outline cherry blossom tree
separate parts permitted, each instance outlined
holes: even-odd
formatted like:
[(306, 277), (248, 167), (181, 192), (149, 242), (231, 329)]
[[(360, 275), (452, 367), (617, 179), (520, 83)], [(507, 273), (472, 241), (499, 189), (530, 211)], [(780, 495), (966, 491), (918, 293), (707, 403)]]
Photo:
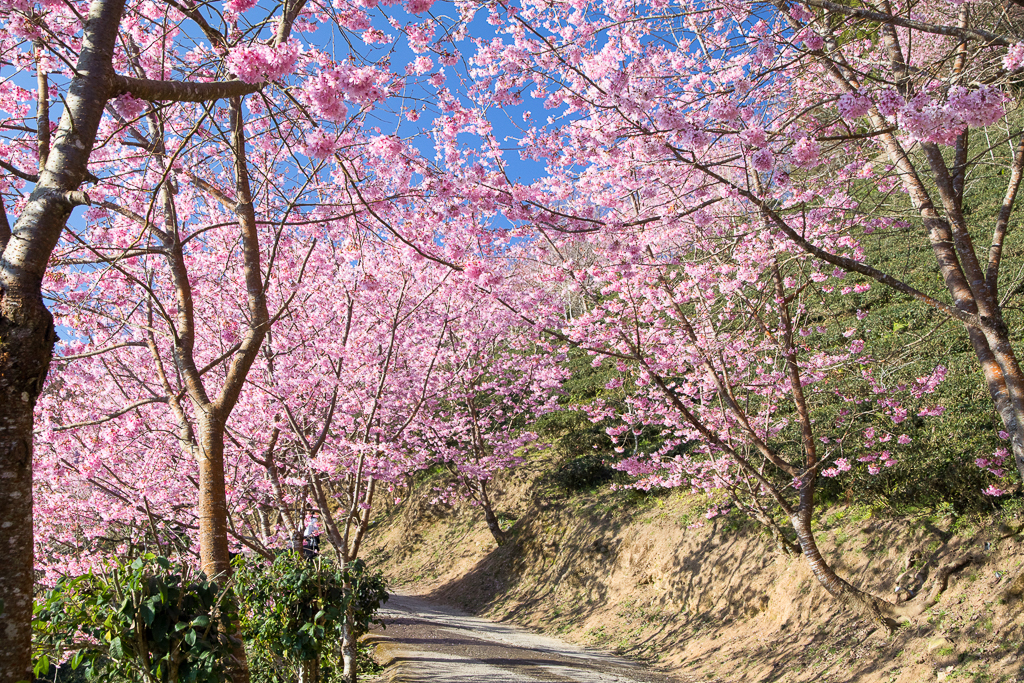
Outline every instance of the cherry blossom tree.
[(494, 291), (480, 298), (476, 283), (468, 283), (469, 291), (462, 294), (463, 309), (453, 309), (442, 344), (438, 388), (429, 406), (429, 420), (420, 420), (411, 440), (411, 447), (429, 453), (432, 461), (441, 464), (451, 472), (451, 483), (439, 489), (434, 501), (450, 503), (464, 498), (481, 509), (488, 527), (498, 545), (503, 545), (507, 539), (494, 510), (492, 482), (496, 474), (525, 462), (521, 451), (538, 438), (528, 425), (539, 416), (554, 409), (564, 371), (559, 365), (565, 356), (537, 340), (537, 331), (524, 324), (520, 316), (499, 302)]
[[(393, 490), (415, 471), (424, 468), (426, 459), (405, 447), (407, 431), (420, 420), (431, 418), (427, 412), (429, 397), (437, 391), (437, 361), (442, 338), (446, 335), (449, 286), (455, 275), (448, 267), (410, 263), (401, 249), (386, 247), (376, 253), (365, 253), (354, 267), (346, 264), (334, 276), (339, 283), (310, 294), (323, 300), (314, 310), (334, 307), (336, 324), (324, 329), (325, 316), (311, 316), (305, 305), (283, 325), (268, 347), (273, 368), (260, 388), (266, 395), (266, 408), (274, 410), (278, 420), (260, 464), (267, 468), (280, 521), (292, 532), (306, 501), (320, 513), (327, 539), (343, 564), (357, 560), (381, 486)], [(342, 645), (345, 680), (356, 680), (356, 637), (346, 623)], [(290, 496), (273, 470), (286, 462), (293, 475)]]
[[(628, 6), (618, 2), (552, 6), (538, 2), (506, 7), (494, 17), (507, 38), (480, 43), (472, 59), (477, 107), (515, 106), (522, 155), (546, 163), (550, 175), (541, 183), (519, 186), (507, 177), (491, 180), (490, 187), (509, 193), (518, 205), (505, 212), (513, 220), (532, 221), (544, 232), (586, 232), (681, 220), (706, 220), (709, 207), (723, 202), (765, 215), (755, 229), (775, 233), (832, 267), (906, 295), (965, 326), (997, 411), (1010, 438), (1019, 473), (1024, 474), (1024, 379), (1002, 308), (1016, 287), (1015, 268), (1004, 274), (1004, 248), (1021, 178), (1022, 159), (1016, 81), (1021, 63), (1019, 8), (989, 3), (938, 2), (858, 8), (815, 0), (808, 2)], [(857, 247), (871, 234), (895, 248), (911, 235), (933, 254), (945, 291)], [(992, 164), (1001, 169), (1002, 203), (982, 216), (969, 216), (965, 202), (972, 185), (987, 182)], [(546, 123), (521, 110), (527, 96), (553, 112)], [(975, 247), (987, 229), (991, 246)], [(632, 192), (633, 204), (616, 201)]]
[[(110, 453), (92, 453), (87, 464), (80, 449), (71, 452), (71, 466), (100, 467), (112, 477), (132, 482), (120, 468), (132, 458), (121, 459), (133, 438), (121, 430), (138, 426), (137, 408), (163, 402), (166, 416), (158, 433), (176, 435), (173, 441), (150, 440), (153, 452), (174, 458), (174, 446), (190, 462), (195, 462), (197, 536), (201, 567), (209, 577), (223, 577), (229, 572), (228, 505), (225, 481), (225, 439), (229, 421), (272, 320), (287, 304), (289, 291), (275, 288), (275, 311), (268, 309), (268, 293), (276, 276), (287, 274), (286, 282), (301, 280), (305, 259), (300, 244), (304, 236), (290, 228), (295, 195), (279, 199), (266, 184), (255, 198), (251, 185), (241, 98), (233, 99), (222, 117), (229, 153), (222, 155), (223, 165), (211, 164), (187, 176), (175, 173), (174, 158), (188, 160), (191, 155), (180, 147), (165, 155), (167, 131), (178, 123), (155, 111), (149, 112), (147, 135), (135, 132), (152, 149), (132, 175), (124, 171), (117, 190), (108, 192), (100, 207), (90, 212), (88, 233), (81, 244), (60, 252), (60, 261), (74, 267), (61, 272), (58, 316), (90, 334), (89, 342), (78, 354), (94, 354), (97, 362), (112, 365), (119, 395), (108, 396), (116, 405), (79, 402), (96, 417), (58, 425), (61, 430), (127, 417), (125, 423), (110, 426)], [(216, 142), (200, 135), (185, 141), (208, 149)], [(260, 249), (260, 241), (275, 245), (273, 250)], [(256, 200), (270, 211), (257, 213)], [(129, 497), (137, 512), (138, 498)], [(200, 123), (207, 118), (193, 111)], [(150, 216), (143, 214), (148, 200)]]
[[(822, 0), (770, 3), (498, 3), (487, 6), (489, 29), (469, 33), (478, 6), (457, 2), (452, 21), (385, 18), (405, 39), (401, 49), (364, 3), (285, 4), (268, 15), (255, 2), (231, 0), (221, 7), (94, 0), (93, 5), (13, 4), (0, 8), (11, 65), (0, 92), (5, 111), (0, 220), (0, 465), (10, 483), (0, 502), (13, 568), (0, 575), (5, 640), (0, 646), (0, 674), (17, 681), (28, 669), (33, 429), (46, 447), (39, 471), (45, 562), (86, 549), (112, 551), (129, 536), (142, 533), (198, 551), (207, 574), (224, 574), (234, 542), (264, 553), (298, 537), (303, 511), (322, 510), (328, 537), (344, 559), (356, 558), (378, 485), (392, 486), (433, 458), (446, 461), (489, 509), (486, 483), (529, 437), (510, 428), (545, 406), (559, 377), (540, 343), (562, 341), (616, 362), (633, 390), (614, 434), (625, 452), (640, 429), (660, 431), (660, 451), (629, 453), (622, 465), (645, 485), (719, 491), (772, 529), (782, 547), (792, 547), (787, 524), (819, 580), (832, 594), (881, 623), (890, 608), (837, 576), (817, 549), (810, 526), (818, 478), (887, 466), (908, 436), (899, 426), (942, 381), (939, 367), (900, 383), (877, 373), (865, 340), (839, 320), (811, 323), (832, 297), (884, 285), (965, 326), (1022, 476), (1024, 472), (1024, 380), (1004, 311), (1018, 283), (1002, 265), (1024, 162), (1017, 102), (1023, 54), (1019, 8), (980, 2), (853, 7)], [(902, 239), (918, 241), (933, 254), (943, 284), (895, 268), (884, 254)], [(970, 214), (970, 190), (998, 166), (1003, 200), (989, 215)], [(61, 348), (60, 370), (41, 397), (56, 338), (44, 291), (75, 338)], [(852, 405), (836, 430), (823, 429), (814, 417), (838, 400)], [(330, 54), (328, 36), (350, 46), (360, 39), (372, 57)], [(432, 136), (434, 156), (406, 132), (415, 123)], [(872, 400), (835, 383), (853, 373)], [(516, 259), (537, 263), (529, 277), (506, 264)], [(82, 225), (67, 221), (74, 207), (89, 204)], [(405, 11), (423, 14), (431, 2), (408, 0)], [(525, 109), (529, 97), (551, 114), (544, 119)], [(49, 105), (60, 99), (61, 121), (51, 127)], [(978, 464), (1002, 472), (1005, 453)], [(516, 139), (519, 161), (506, 154), (504, 136)], [(992, 237), (987, 253), (974, 244), (984, 228)], [(392, 60), (407, 58), (404, 75), (392, 71)]]
[[(911, 408), (926, 416), (935, 408), (920, 401), (945, 377), (943, 367), (904, 385), (877, 378), (876, 363), (853, 327), (838, 335), (841, 318), (821, 319), (831, 278), (815, 270), (806, 255), (771, 239), (736, 244), (712, 227), (704, 231), (686, 222), (664, 230), (645, 228), (639, 237), (648, 248), (631, 253), (624, 231), (600, 242), (593, 264), (582, 268), (559, 262), (556, 267), (586, 302), (588, 310), (553, 333), (595, 355), (595, 364), (611, 359), (623, 375), (605, 388), (616, 392), (628, 381), (624, 412), (600, 400), (587, 407), (593, 419), (622, 420), (607, 430), (624, 456), (617, 466), (635, 477), (637, 488), (686, 487), (696, 492), (723, 492), (729, 501), (766, 527), (784, 552), (800, 551), (823, 587), (843, 604), (891, 629), (894, 607), (858, 588), (836, 574), (818, 548), (811, 523), (817, 505), (816, 490), (820, 477), (836, 477), (856, 467), (875, 473), (894, 464), (911, 437), (903, 430)], [(638, 436), (653, 429), (658, 435), (656, 450), (640, 450)], [(860, 390), (852, 389), (848, 380), (837, 390), (837, 378), (854, 373), (860, 376)], [(721, 214), (712, 226), (735, 220)], [(843, 343), (838, 349), (826, 342), (837, 337)], [(836, 416), (828, 411), (837, 403), (843, 407)]]
[[(1013, 399), (1020, 372), (1000, 305), (991, 295), (998, 280), (1002, 246), (1020, 179), (1020, 153), (1002, 154), (1001, 145), (1018, 134), (1004, 111), (1010, 103), (1012, 40), (970, 22), (1000, 22), (999, 12), (965, 11), (936, 2), (923, 21), (907, 20), (905, 7), (867, 14), (823, 4), (634, 6), (618, 2), (555, 5), (531, 2), (497, 8), (491, 17), (505, 37), (478, 43), (469, 71), (473, 106), (462, 106), (463, 120), (474, 121), (499, 107), (515, 118), (520, 155), (543, 164), (547, 173), (537, 182), (518, 182), (492, 131), (473, 123), (460, 129), (479, 135), (478, 164), (469, 168), (454, 136), (438, 131), (450, 147), (448, 174), (482, 213), (532, 229), (539, 259), (549, 265), (547, 280), (570, 284), (589, 310), (560, 325), (532, 317), (557, 337), (632, 368), (634, 384), (651, 387), (632, 402), (634, 431), (661, 424), (664, 448), (623, 465), (657, 485), (693, 485), (747, 492), (747, 510), (771, 524), (760, 497), (783, 513), (818, 579), (835, 596), (880, 623), (889, 624), (889, 607), (837, 577), (817, 550), (810, 529), (817, 476), (840, 474), (854, 465), (841, 446), (820, 448), (818, 439), (837, 441), (812, 427), (816, 404), (835, 391), (807, 389), (861, 362), (864, 339), (834, 341), (816, 348), (799, 342), (807, 295), (864, 292), (875, 283), (890, 287), (966, 325), (1007, 433), (1018, 433), (1022, 423)], [(914, 216), (924, 227), (948, 292), (876, 267), (864, 244), (867, 235), (906, 235)], [(987, 274), (980, 266), (963, 213), (963, 182), (978, 177), (989, 160), (1008, 164), (1006, 197), (997, 214)], [(937, 368), (901, 390), (867, 372), (862, 380), (881, 396), (870, 412), (897, 426), (944, 372)], [(864, 430), (846, 440), (848, 450), (875, 449), (877, 432)], [(884, 447), (861, 455), (868, 470), (893, 461)], [(524, 108), (527, 96), (553, 112), (545, 121)], [(992, 139), (968, 152), (971, 127)], [(974, 63), (987, 75), (980, 86), (964, 65)], [(910, 437), (886, 431), (883, 443)], [(786, 426), (797, 431), (780, 445)]]
[[(234, 221), (247, 262), (244, 277), (249, 298), (232, 371), (217, 395), (196, 381), (210, 371), (191, 365), (190, 302), (183, 299), (161, 313), (187, 328), (173, 341), (189, 391), (176, 398), (186, 413), (196, 407), (211, 429), (196, 437), (197, 452), (208, 466), (201, 489), (212, 506), (203, 518), (206, 569), (214, 573), (226, 570), (220, 489), (218, 432), (238, 398), (239, 382), (252, 363), (270, 324), (261, 293), (261, 247), (268, 247), (257, 233), (262, 219), (247, 195), (258, 194), (265, 177), (252, 178), (247, 159), (256, 150), (298, 154), (308, 163), (352, 147), (360, 116), (388, 95), (401, 91), (401, 79), (387, 70), (391, 38), (376, 26), (361, 3), (342, 1), (328, 7), (292, 0), (268, 9), (246, 0), (204, 5), (97, 0), (91, 3), (9, 3), (0, 8), (5, 55), (2, 105), (6, 113), (2, 156), (4, 205), (0, 209), (0, 387), (5, 398), (0, 404), (0, 464), (9, 483), (0, 502), (6, 524), (0, 538), (12, 553), (0, 580), (4, 642), (0, 649), (0, 674), (13, 680), (27, 677), (32, 570), (31, 492), (33, 411), (46, 377), (56, 336), (41, 290), (53, 250), (63, 237), (88, 249), (93, 235), (68, 219), (76, 205), (102, 205), (135, 223), (139, 253), (163, 249), (179, 238), (164, 220), (177, 210), (178, 184), (194, 182), (210, 200), (221, 201), (225, 220)], [(405, 34), (415, 51), (423, 52), (432, 41), (432, 23), (415, 18), (433, 3), (418, 1), (391, 10), (405, 20), (390, 19), (390, 25)], [(353, 47), (359, 43), (370, 48), (384, 43), (381, 66), (365, 62)], [(333, 189), (364, 180), (341, 172)], [(294, 176), (284, 175), (276, 196), (289, 194)], [(210, 163), (225, 176), (213, 180), (200, 172)], [(283, 204), (267, 209), (277, 222), (288, 213)], [(267, 85), (291, 78), (288, 94)], [(84, 268), (115, 257), (109, 249)], [(50, 123), (51, 104), (61, 118), (56, 127)], [(399, 154), (402, 146), (384, 145), (388, 154)], [(372, 201), (385, 201), (386, 195), (367, 192)], [(124, 250), (130, 238), (123, 234), (117, 247)], [(346, 45), (335, 55), (325, 45)], [(198, 139), (210, 144), (205, 151), (195, 147)], [(80, 189), (85, 182), (96, 186), (87, 194)], [(360, 164), (341, 164), (353, 174)], [(119, 186), (124, 176), (133, 176), (127, 187)], [(304, 212), (309, 206), (295, 206), (291, 214)], [(174, 270), (179, 285), (184, 273)]]
[[(436, 421), (429, 408), (439, 391), (438, 364), (456, 308), (467, 309), (478, 288), (447, 266), (409, 258), (410, 250), (400, 243), (377, 243), (378, 249), (357, 248), (353, 239), (334, 241), (330, 222), (303, 228), (288, 221), (264, 221), (276, 250), (266, 293), (272, 321), (260, 354), (245, 376), (233, 409), (222, 430), (225, 539), (229, 549), (247, 547), (269, 559), (281, 548), (301, 545), (305, 512), (316, 509), (322, 516), (327, 539), (344, 563), (356, 560), (380, 486), (395, 489), (412, 472), (429, 465), (429, 455), (410, 447), (406, 435), (417, 423)], [(65, 346), (55, 378), (43, 396), (37, 497), (40, 512), (39, 554), (48, 573), (82, 572), (145, 536), (184, 552), (204, 552), (202, 510), (191, 505), (201, 484), (201, 463), (191, 454), (196, 436), (209, 433), (183, 398), (189, 390), (178, 367), (181, 351), (166, 352), (166, 340), (174, 340), (174, 320), (165, 314), (180, 296), (179, 283), (161, 274), (163, 255), (130, 257), (114, 249), (122, 258), (102, 270), (83, 270), (62, 278), (66, 292), (56, 310), (59, 319), (92, 331), (90, 339)], [(214, 189), (213, 181), (203, 190), (181, 183), (175, 196), (182, 225), (196, 228), (186, 236), (187, 291), (194, 293), (194, 353), (203, 388), (226, 382), (244, 325), (244, 258), (216, 240), (231, 239), (232, 222), (219, 220), (216, 203), (186, 211), (185, 203)], [(354, 678), (355, 641), (347, 636), (343, 645), (346, 681)], [(114, 211), (107, 218), (115, 225), (131, 224), (131, 218)]]
[[(14, 681), (30, 677), (29, 649), (32, 590), (32, 449), (33, 411), (48, 370), (56, 335), (40, 291), (50, 257), (74, 208), (92, 201), (81, 189), (82, 183), (100, 180), (89, 164), (101, 125), (112, 118), (108, 108), (115, 102), (131, 107), (138, 100), (169, 102), (202, 102), (241, 97), (260, 89), (263, 83), (232, 78), (228, 58), (250, 48), (273, 54), (280, 69), (266, 72), (263, 80), (275, 78), (287, 69), (290, 32), (305, 3), (288, 3), (277, 16), (276, 30), (266, 43), (258, 32), (227, 37), (233, 19), (218, 31), (200, 10), (171, 3), (165, 6), (142, 3), (129, 6), (122, 0), (97, 0), (91, 3), (42, 4), (10, 3), (0, 9), (5, 30), (5, 108), (10, 115), (5, 124), (4, 190), (16, 215), (12, 225), (5, 205), (0, 218), (0, 372), (0, 388), (3, 394), (0, 439), (0, 461), (7, 484), (0, 502), (0, 512), (7, 521), (0, 536), (10, 555), (0, 579), (4, 639), (0, 649), (0, 676)], [(186, 58), (189, 30), (214, 42), (207, 50), (217, 61), (197, 70)], [(36, 93), (15, 84), (20, 70), (36, 71)], [(50, 104), (59, 99), (63, 107), (55, 129), (50, 122)], [(36, 109), (34, 122), (27, 116), (33, 103)]]

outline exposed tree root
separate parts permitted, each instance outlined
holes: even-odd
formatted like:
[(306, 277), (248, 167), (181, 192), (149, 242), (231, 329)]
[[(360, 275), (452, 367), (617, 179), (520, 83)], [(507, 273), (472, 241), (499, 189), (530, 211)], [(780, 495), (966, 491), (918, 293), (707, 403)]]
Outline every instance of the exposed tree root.
[(927, 570), (930, 560), (922, 561), (923, 555), (920, 551), (914, 550), (907, 555), (905, 570), (897, 579), (894, 590), (897, 604), (903, 601), (908, 601), (918, 595), (927, 577)]
[(850, 590), (839, 597), (842, 602), (860, 616), (869, 620), (877, 626), (885, 631), (887, 635), (891, 635), (900, 627), (900, 623), (893, 617), (897, 610), (896, 606), (889, 602), (849, 585)]
[(947, 564), (938, 569), (935, 575), (932, 589), (927, 599), (920, 603), (908, 604), (896, 610), (896, 614), (901, 617), (916, 617), (935, 606), (939, 601), (941, 594), (946, 591), (950, 577), (975, 563), (981, 563), (982, 559), (979, 555), (972, 553)]
[(1022, 573), (1013, 581), (1003, 593), (1002, 598), (1006, 600), (1012, 600), (1021, 597), (1024, 593), (1024, 573)]

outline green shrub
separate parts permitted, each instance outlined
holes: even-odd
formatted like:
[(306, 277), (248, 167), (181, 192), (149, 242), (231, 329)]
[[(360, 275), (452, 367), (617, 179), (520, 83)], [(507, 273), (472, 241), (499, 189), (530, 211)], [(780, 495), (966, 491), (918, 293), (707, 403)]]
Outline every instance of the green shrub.
[(241, 559), (236, 563), (235, 584), (241, 616), (241, 624), (253, 683), (281, 683), (295, 680), (295, 672), (303, 666), (314, 672), (311, 677), (327, 681), (340, 679), (342, 670), (340, 647), (346, 615), (351, 615), (354, 635), (358, 639), (375, 623), (377, 610), (388, 598), (383, 576), (378, 572), (369, 572), (361, 559), (340, 567), (318, 557), (312, 561), (303, 560), (297, 553), (287, 552), (278, 556), (273, 563)]
[(73, 671), (83, 667), (87, 678), (100, 681), (136, 681), (176, 683), (212, 683), (224, 681), (233, 644), (226, 634), (234, 632), (236, 613), (225, 590), (185, 564), (177, 564), (151, 553), (127, 563), (118, 563), (103, 573), (62, 578), (35, 603), (33, 626), (36, 676), (50, 673), (51, 665), (66, 660)]
[(568, 459), (554, 472), (553, 477), (554, 482), (566, 491), (573, 492), (587, 491), (609, 482), (616, 476), (616, 471), (607, 463), (601, 454), (586, 454)]

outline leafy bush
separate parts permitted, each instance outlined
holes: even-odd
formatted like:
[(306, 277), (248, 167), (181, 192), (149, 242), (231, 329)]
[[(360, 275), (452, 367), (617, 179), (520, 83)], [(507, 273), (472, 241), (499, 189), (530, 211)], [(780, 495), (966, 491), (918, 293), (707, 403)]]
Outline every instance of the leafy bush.
[(563, 392), (559, 399), (560, 409), (539, 415), (531, 428), (556, 447), (562, 453), (570, 457), (599, 456), (612, 453), (614, 445), (605, 431), (606, 424), (592, 422), (583, 408), (598, 399), (609, 399), (605, 387), (608, 381), (620, 375), (608, 361), (595, 368), (591, 356), (577, 350), (570, 350), (564, 365), (571, 375), (562, 383)]
[(233, 632), (236, 615), (226, 591), (189, 567), (149, 553), (126, 564), (117, 564), (103, 573), (63, 578), (36, 603), (33, 620), (36, 676), (49, 672), (52, 664), (68, 659), (72, 671), (84, 667), (88, 679), (103, 681), (136, 681), (176, 683), (212, 683), (224, 681), (233, 644), (227, 634)]
[(613, 480), (617, 473), (612, 466), (607, 463), (601, 454), (585, 454), (567, 460), (553, 475), (554, 482), (567, 491), (572, 492), (578, 492), (590, 490)]
[(350, 615), (355, 638), (362, 636), (376, 620), (376, 612), (388, 597), (383, 576), (378, 572), (369, 572), (361, 559), (341, 567), (319, 558), (308, 562), (291, 551), (278, 556), (273, 563), (241, 559), (236, 566), (235, 583), (241, 614), (241, 627), (248, 654), (252, 681), (256, 683), (275, 683), (295, 680), (295, 671), (305, 666), (313, 671), (312, 677), (324, 680), (341, 679), (340, 647), (345, 619)]

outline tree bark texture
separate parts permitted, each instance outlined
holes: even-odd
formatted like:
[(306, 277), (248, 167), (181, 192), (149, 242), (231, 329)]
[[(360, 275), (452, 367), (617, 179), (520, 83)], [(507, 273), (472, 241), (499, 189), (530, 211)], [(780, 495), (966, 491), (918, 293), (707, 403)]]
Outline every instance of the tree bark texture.
[[(343, 680), (347, 683), (357, 683), (358, 674), (356, 652), (357, 654), (357, 644), (353, 628), (353, 623), (354, 617), (353, 608), (350, 604), (346, 609), (346, 613), (343, 627), (342, 648), (343, 670)], [(353, 588), (349, 586), (345, 589), (349, 591)]]
[(298, 683), (319, 683), (319, 661), (314, 659), (301, 662), (299, 666), (298, 675)]
[(55, 337), (52, 319), (39, 298), (35, 306), (20, 304), (6, 291), (0, 301), (0, 547), (4, 551), (0, 566), (0, 682), (31, 680), (31, 627), (33, 591), (33, 562), (32, 463), (33, 411), (38, 392), (48, 369)]
[(810, 523), (810, 515), (805, 515), (801, 512), (794, 516), (792, 522), (797, 534), (801, 548), (809, 567), (816, 578), (828, 593), (859, 615), (869, 620), (890, 634), (898, 627), (897, 622), (888, 615), (892, 610), (892, 606), (885, 601), (859, 589), (837, 575), (824, 559), (816, 544)]
[(25, 208), (1, 244), (0, 265), (0, 478), (0, 545), (5, 559), (0, 565), (0, 598), (5, 606), (0, 618), (0, 682), (31, 680), (31, 619), (33, 580), (32, 473), (33, 410), (47, 374), (56, 338), (52, 318), (42, 299), (41, 286), (48, 260), (74, 207), (89, 200), (78, 188), (88, 175), (87, 166), (113, 78), (112, 58), (125, 0), (94, 0), (89, 7), (77, 69), (69, 88), (62, 117), (52, 141), (47, 141), (49, 153)]
[(485, 520), (492, 535), (498, 545), (503, 546), (507, 541), (507, 534), (501, 529), (499, 521), (494, 512), (486, 490), (486, 482), (482, 481), (479, 484), (479, 501), (484, 513)]
[(489, 505), (484, 508), (484, 516), (489, 529), (497, 544), (500, 546), (504, 545), (507, 541), (507, 536), (500, 526), (498, 519)]
[(227, 505), (224, 474), (224, 430), (216, 411), (210, 408), (209, 413), (200, 419), (199, 430), (200, 447), (197, 451), (199, 475), (199, 506), (198, 510), (199, 524), (201, 568), (210, 580), (222, 581), (230, 575), (230, 563), (227, 539)]

